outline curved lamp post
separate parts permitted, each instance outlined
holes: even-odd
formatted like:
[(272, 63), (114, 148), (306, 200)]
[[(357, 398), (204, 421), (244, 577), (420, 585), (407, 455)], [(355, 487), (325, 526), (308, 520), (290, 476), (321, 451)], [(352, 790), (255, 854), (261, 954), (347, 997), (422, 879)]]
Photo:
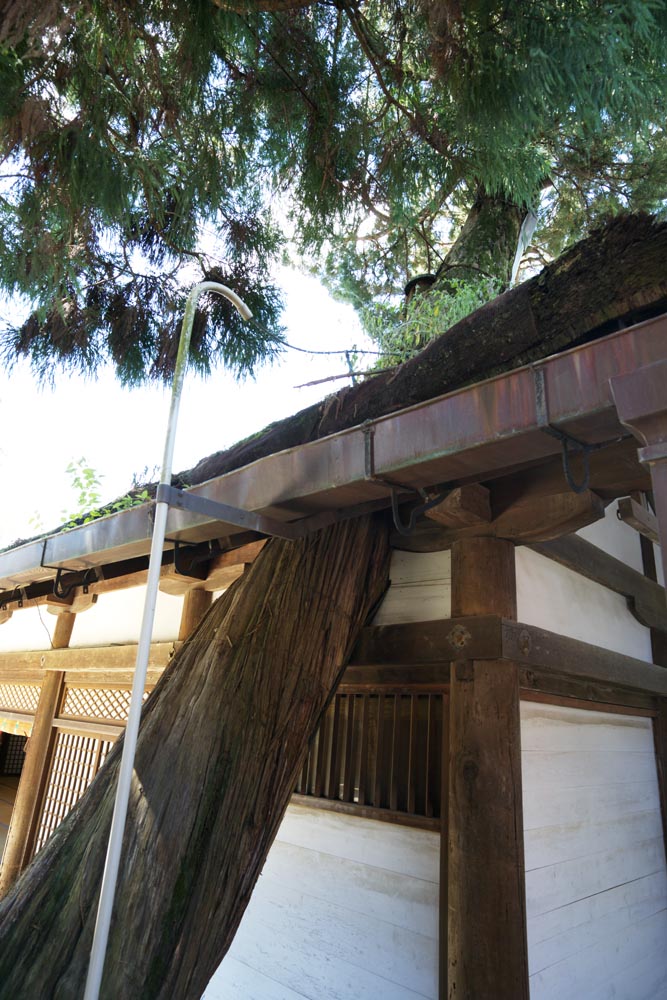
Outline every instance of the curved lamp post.
[[(159, 500), (156, 504), (148, 571), (147, 586), (130, 703), (102, 884), (84, 996), (84, 1000), (98, 1000), (106, 952), (128, 805), (153, 626), (169, 504)], [(172, 463), (179, 407), (197, 301), (201, 293), (208, 291), (216, 292), (231, 301), (244, 320), (248, 320), (253, 315), (237, 294), (219, 282), (205, 281), (193, 287), (187, 299), (181, 330), (172, 388), (170, 408), (159, 484), (171, 485)]]

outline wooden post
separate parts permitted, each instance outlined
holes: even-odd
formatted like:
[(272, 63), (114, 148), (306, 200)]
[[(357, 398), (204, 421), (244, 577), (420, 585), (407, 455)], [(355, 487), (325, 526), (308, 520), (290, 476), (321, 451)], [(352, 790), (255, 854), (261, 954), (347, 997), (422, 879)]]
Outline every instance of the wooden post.
[(472, 537), (454, 542), (452, 546), (451, 574), (452, 578), (451, 618), (482, 615), (496, 615), (514, 620), (517, 616), (514, 547), (511, 541), (489, 537)]
[[(31, 735), (28, 741), (24, 763), (13, 809), (0, 874), (0, 898), (5, 895), (11, 886), (30, 861), (55, 741), (55, 733), (52, 723), (58, 712), (64, 688), (65, 673), (61, 671), (47, 671), (41, 689)], [(77, 614), (64, 609), (58, 613), (52, 641), (52, 649), (68, 648)]]
[(211, 605), (213, 593), (205, 590), (192, 588), (185, 593), (178, 636), (178, 641), (185, 641), (198, 625)]
[[(450, 682), (448, 829), (441, 848), (447, 851), (447, 887), (448, 934), (447, 985), (441, 983), (440, 996), (455, 1000), (492, 997), (496, 1000), (522, 1000), (528, 997), (528, 978), (521, 772), (518, 668), (515, 664), (501, 660), (469, 661), (452, 663)], [(516, 620), (516, 595), (513, 544), (505, 540), (479, 537), (457, 541), (452, 548), (452, 616), (495, 614)]]
[(24, 764), (10, 823), (0, 875), (0, 897), (5, 895), (18, 876), (28, 864), (38, 819), (39, 807), (42, 799), (55, 737), (53, 722), (59, 709), (64, 687), (65, 675), (63, 671), (47, 671), (42, 685), (31, 736), (28, 742)]
[(63, 611), (58, 614), (52, 640), (52, 648), (57, 649), (68, 648), (76, 618), (76, 614), (68, 611)]
[(653, 721), (653, 729), (657, 771), (665, 849), (667, 854), (667, 699), (660, 699), (657, 714)]

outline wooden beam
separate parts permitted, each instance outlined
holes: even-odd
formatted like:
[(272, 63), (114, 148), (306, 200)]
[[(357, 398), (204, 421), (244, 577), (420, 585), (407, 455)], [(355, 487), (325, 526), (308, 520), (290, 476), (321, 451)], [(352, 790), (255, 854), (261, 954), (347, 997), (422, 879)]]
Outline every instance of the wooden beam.
[(120, 722), (116, 724), (108, 722), (88, 721), (81, 719), (74, 719), (66, 717), (56, 717), (53, 721), (53, 728), (87, 737), (98, 738), (114, 741), (122, 734), (125, 728), (125, 722)]
[(291, 802), (296, 805), (301, 805), (312, 808), (314, 806), (323, 810), (391, 823), (421, 829), (439, 831), (439, 820), (417, 815), (411, 815), (404, 812), (370, 806), (366, 806), (348, 802), (294, 793), (291, 798)]
[(338, 693), (357, 692), (366, 689), (371, 693), (381, 686), (386, 694), (390, 690), (395, 693), (407, 692), (418, 688), (423, 694), (426, 690), (439, 691), (449, 684), (449, 661), (430, 664), (416, 664), (348, 666), (337, 689)]
[(458, 528), (473, 527), (489, 523), (492, 519), (490, 496), (489, 490), (480, 484), (471, 484), (454, 489), (444, 501), (426, 512), (426, 517), (448, 528)]
[(214, 591), (225, 589), (244, 572), (245, 566), (253, 562), (266, 543), (266, 539), (261, 539), (220, 554), (211, 561), (207, 578), (204, 584), (204, 589)]
[(457, 659), (478, 659), (497, 658), (502, 656), (501, 617), (497, 615), (479, 615), (429, 621), (365, 627), (348, 661), (351, 667), (367, 664), (418, 664), (441, 663)]
[[(0, 653), (0, 682), (11, 676), (43, 676), (44, 670), (67, 671), (67, 683), (72, 684), (72, 674), (97, 678), (98, 685), (114, 678), (117, 670), (126, 671), (131, 680), (136, 660), (137, 643), (116, 646), (90, 647)], [(180, 644), (171, 642), (157, 642), (150, 645), (148, 669), (162, 670)]]
[(66, 598), (57, 597), (54, 593), (48, 595), (43, 599), (49, 613), (56, 615), (81, 613), (89, 609), (96, 604), (99, 596), (95, 593), (84, 593), (82, 587), (78, 587), (73, 590), (71, 594)]
[(193, 588), (188, 591), (185, 596), (181, 616), (178, 637), (179, 641), (185, 641), (196, 628), (212, 604), (212, 592)]
[(519, 667), (519, 682), (522, 698), (528, 696), (542, 696), (550, 701), (555, 699), (568, 700), (567, 702), (588, 703), (591, 708), (597, 705), (616, 705), (632, 709), (654, 711), (658, 702), (657, 696), (647, 693), (617, 686), (608, 685), (585, 678), (560, 675), (548, 670), (532, 667)]
[(7, 838), (0, 876), (0, 897), (5, 895), (30, 859), (55, 738), (52, 724), (60, 706), (66, 678), (63, 671), (49, 673), (44, 679), (36, 712), (31, 736), (27, 746), (27, 750)]
[(605, 502), (591, 490), (579, 495), (569, 491), (563, 493), (541, 497), (530, 496), (518, 499), (499, 513), (494, 506), (495, 516), (488, 521), (462, 526), (447, 524), (444, 518), (438, 518), (438, 523), (428, 520), (433, 512), (427, 512), (426, 519), (418, 523), (415, 533), (401, 541), (401, 536), (392, 536), (392, 544), (397, 548), (412, 551), (440, 551), (451, 547), (454, 541), (468, 537), (487, 536), (507, 539), (521, 544), (552, 539), (571, 533), (604, 517)]
[[(608, 502), (620, 496), (626, 496), (635, 491), (650, 489), (650, 475), (638, 460), (636, 442), (630, 437), (589, 454), (590, 489)], [(496, 514), (506, 510), (520, 500), (562, 494), (567, 486), (563, 469), (562, 459), (560, 455), (524, 467), (486, 482), (492, 492), (492, 506)]]
[(628, 600), (628, 607), (639, 622), (647, 627), (667, 631), (667, 607), (665, 589), (645, 576), (586, 540), (575, 536), (569, 536), (550, 541), (531, 544), (530, 548), (587, 578), (625, 596)]
[(658, 522), (654, 514), (631, 497), (625, 497), (618, 500), (618, 511), (619, 519), (626, 523), (652, 542), (659, 544)]
[(655, 695), (667, 696), (667, 670), (650, 663), (532, 626), (505, 620), (502, 627), (502, 646), (504, 659), (516, 661), (518, 665), (540, 668), (561, 676), (583, 678), (614, 687), (623, 687)]
[(525, 870), (523, 836), (518, 671), (514, 664), (501, 661), (471, 661), (452, 664), (450, 702), (448, 901), (449, 1000), (489, 997), (495, 1000), (527, 1000), (529, 994), (526, 931)]

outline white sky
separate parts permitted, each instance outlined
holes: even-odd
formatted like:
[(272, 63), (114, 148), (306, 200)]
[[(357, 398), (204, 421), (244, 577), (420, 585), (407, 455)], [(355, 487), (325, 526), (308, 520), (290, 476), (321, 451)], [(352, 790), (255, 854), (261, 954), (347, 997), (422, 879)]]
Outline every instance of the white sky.
[[(65, 471), (69, 463), (83, 457), (103, 478), (101, 491), (103, 500), (112, 500), (129, 489), (133, 475), (161, 463), (169, 402), (169, 390), (153, 386), (131, 389), (121, 388), (110, 370), (103, 370), (95, 381), (56, 373), (54, 389), (38, 387), (27, 365), (0, 375), (0, 417), (3, 433), (0, 439), (0, 478), (3, 498), (0, 507), (0, 549), (16, 539), (32, 537), (41, 530), (29, 521), (38, 515), (45, 531), (60, 525), (76, 507), (76, 495)], [(182, 396), (174, 460), (174, 471), (186, 470), (203, 457), (231, 445), (277, 419), (292, 414), (349, 383), (344, 379), (309, 388), (295, 389), (296, 384), (345, 372), (345, 358), (309, 355), (287, 350), (275, 364), (259, 369), (256, 379), (238, 383), (220, 367), (206, 381), (188, 372)], [(287, 341), (301, 347), (323, 350), (368, 346), (352, 308), (335, 302), (315, 279), (284, 270), (278, 277), (285, 293), (286, 308), (283, 317)], [(360, 363), (370, 368), (372, 357)]]

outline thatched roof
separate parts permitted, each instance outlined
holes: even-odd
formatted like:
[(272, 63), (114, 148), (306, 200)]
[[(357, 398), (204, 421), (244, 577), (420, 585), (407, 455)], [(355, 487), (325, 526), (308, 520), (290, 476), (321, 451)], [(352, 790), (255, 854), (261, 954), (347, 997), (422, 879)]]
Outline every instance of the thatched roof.
[(174, 477), (178, 485), (195, 485), (276, 452), (303, 444), (404, 408), (567, 349), (667, 311), (667, 223), (661, 223), (646, 215), (628, 215), (617, 218), (579, 243), (535, 277), (501, 295), (455, 325), (396, 370), (369, 378), (360, 384), (342, 390), (226, 450), (203, 458), (194, 468)]

